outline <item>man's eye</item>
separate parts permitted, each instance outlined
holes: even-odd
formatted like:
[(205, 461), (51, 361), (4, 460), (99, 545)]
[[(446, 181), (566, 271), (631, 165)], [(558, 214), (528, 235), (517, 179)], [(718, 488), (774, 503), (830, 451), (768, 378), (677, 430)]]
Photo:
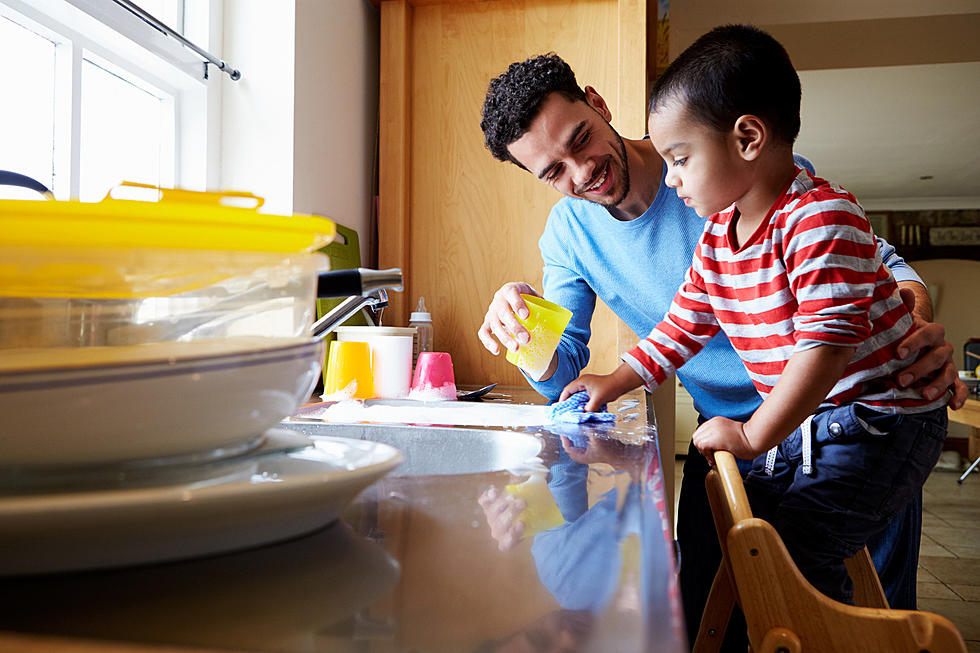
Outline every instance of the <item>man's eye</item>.
[(584, 133), (579, 139), (577, 145), (581, 147), (587, 144), (591, 137), (591, 133), (592, 132), (588, 131)]
[(547, 181), (555, 181), (560, 175), (563, 166), (560, 164), (554, 167), (547, 177)]

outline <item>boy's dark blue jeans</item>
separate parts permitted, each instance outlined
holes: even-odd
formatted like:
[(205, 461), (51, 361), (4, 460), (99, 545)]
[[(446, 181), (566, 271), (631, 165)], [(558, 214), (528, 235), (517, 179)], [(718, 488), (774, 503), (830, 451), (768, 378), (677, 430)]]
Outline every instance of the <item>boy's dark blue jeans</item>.
[(853, 603), (853, 586), (843, 561), (857, 552), (874, 536), (884, 531), (893, 517), (916, 497), (938, 458), (947, 432), (946, 407), (924, 413), (891, 415), (879, 413), (856, 403), (822, 411), (814, 416), (812, 432), (812, 472), (808, 475), (801, 470), (803, 441), (800, 428), (780, 444), (771, 476), (765, 470), (765, 453), (755, 460), (744, 483), (754, 515), (768, 521), (775, 527), (804, 577), (815, 587), (829, 597), (847, 603)]

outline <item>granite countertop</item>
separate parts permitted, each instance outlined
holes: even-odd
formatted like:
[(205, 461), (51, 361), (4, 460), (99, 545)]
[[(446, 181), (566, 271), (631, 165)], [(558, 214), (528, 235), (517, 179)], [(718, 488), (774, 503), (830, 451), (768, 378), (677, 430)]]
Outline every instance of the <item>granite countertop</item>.
[[(553, 649), (592, 651), (684, 651), (676, 575), (655, 426), (647, 423), (644, 394), (636, 391), (609, 406), (617, 422), (539, 427), (360, 426), (360, 436), (346, 427), (303, 421), (286, 424), (299, 432), (371, 438), (381, 428), (402, 438), (407, 463), (362, 492), (332, 525), (291, 540), (235, 553), (132, 568), (0, 579), (0, 630), (131, 643), (274, 651), (444, 652)], [(461, 462), (450, 448), (479, 438), (506, 452), (512, 442), (533, 443), (538, 455), (519, 464), (481, 452)], [(527, 388), (497, 389), (493, 401), (509, 404), (540, 403), (542, 399)], [(433, 454), (415, 443), (444, 443)], [(513, 496), (523, 497), (528, 507), (521, 513)]]

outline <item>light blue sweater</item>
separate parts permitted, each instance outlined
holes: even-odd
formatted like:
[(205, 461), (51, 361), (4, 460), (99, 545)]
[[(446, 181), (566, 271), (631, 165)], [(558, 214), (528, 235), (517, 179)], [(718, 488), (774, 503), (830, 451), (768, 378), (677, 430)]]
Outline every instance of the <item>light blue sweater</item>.
[[(603, 206), (584, 200), (563, 197), (552, 209), (539, 245), (544, 263), (543, 297), (573, 311), (573, 317), (558, 346), (558, 369), (550, 380), (529, 383), (542, 395), (556, 400), (565, 385), (576, 378), (589, 361), (590, 323), (598, 296), (638, 337), (645, 337), (666, 313), (690, 263), (706, 222), (678, 199), (675, 191), (664, 184), (664, 165), (658, 195), (644, 214), (632, 221), (618, 221)], [(744, 367), (724, 333), (720, 333), (676, 373), (693, 398), (696, 410), (706, 417), (722, 416), (745, 421), (762, 401)], [(889, 244), (878, 238), (882, 258), (898, 281), (922, 281)], [(796, 162), (812, 171), (812, 165), (800, 156)]]

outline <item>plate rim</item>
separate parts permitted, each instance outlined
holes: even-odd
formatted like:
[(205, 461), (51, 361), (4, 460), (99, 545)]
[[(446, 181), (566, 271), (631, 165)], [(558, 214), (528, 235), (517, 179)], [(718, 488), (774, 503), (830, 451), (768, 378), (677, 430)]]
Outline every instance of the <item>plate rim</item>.
[(163, 365), (170, 367), (177, 367), (185, 364), (215, 361), (226, 358), (241, 357), (256, 357), (283, 353), (291, 349), (304, 349), (322, 346), (323, 341), (315, 338), (305, 338), (300, 342), (294, 342), (255, 349), (211, 354), (163, 357), (136, 361), (122, 361), (89, 365), (61, 365), (54, 367), (14, 368), (0, 372), (0, 389), (10, 377), (55, 374), (110, 372), (123, 369), (130, 370), (143, 366), (149, 367)]
[[(220, 477), (219, 473), (205, 479), (198, 479), (192, 482), (150, 487), (97, 489), (72, 492), (0, 496), (0, 518), (33, 514), (42, 510), (49, 513), (67, 510), (73, 511), (121, 507), (151, 506), (161, 503), (181, 502), (198, 504), (265, 491), (263, 488), (286, 488), (295, 490), (330, 482), (335, 475), (349, 481), (378, 474), (379, 478), (394, 469), (404, 461), (404, 454), (397, 448), (384, 443), (333, 436), (318, 436), (318, 439), (334, 441), (347, 445), (352, 449), (369, 448), (387, 454), (383, 460), (352, 469), (333, 467), (324, 470), (301, 472), (295, 470), (286, 483), (253, 482), (242, 478), (209, 485), (207, 481)], [(272, 455), (257, 453), (258, 462), (289, 457), (304, 450), (281, 452)], [(328, 463), (324, 461), (304, 459), (310, 463)], [(189, 499), (184, 497), (187, 491), (194, 493)], [(248, 460), (246, 456), (235, 461), (240, 463)]]

